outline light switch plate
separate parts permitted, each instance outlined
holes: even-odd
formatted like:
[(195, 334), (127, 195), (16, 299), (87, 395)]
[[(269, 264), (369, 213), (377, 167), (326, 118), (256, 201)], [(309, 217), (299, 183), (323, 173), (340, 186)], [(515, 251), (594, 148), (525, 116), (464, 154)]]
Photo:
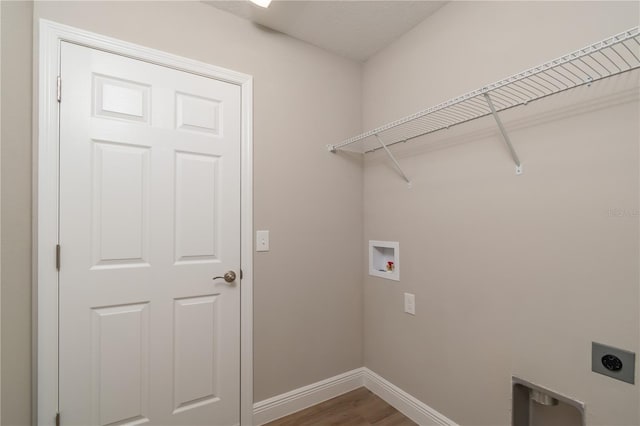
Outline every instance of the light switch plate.
[(256, 251), (259, 252), (264, 252), (269, 251), (269, 231), (267, 230), (260, 230), (256, 232)]
[[(632, 384), (635, 382), (635, 353), (598, 343), (592, 341), (592, 371), (619, 380)], [(603, 361), (604, 356), (611, 356), (619, 362), (619, 369), (615, 370), (608, 369)], [(612, 363), (607, 364), (611, 366)]]
[(404, 293), (404, 312), (413, 315), (415, 315), (415, 295), (413, 294), (408, 293)]

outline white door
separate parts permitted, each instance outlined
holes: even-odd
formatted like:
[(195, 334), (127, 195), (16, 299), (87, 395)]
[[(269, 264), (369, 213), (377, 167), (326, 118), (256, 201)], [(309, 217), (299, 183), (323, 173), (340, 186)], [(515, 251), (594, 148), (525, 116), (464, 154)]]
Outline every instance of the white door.
[[(240, 90), (239, 86), (64, 42), (61, 47), (62, 100), (60, 107), (60, 240), (62, 259), (59, 278), (60, 346), (59, 406), (63, 425), (130, 425), (147, 423), (161, 425), (233, 425), (239, 423), (240, 365)], [(213, 277), (222, 276), (229, 270), (238, 275), (231, 283)]]

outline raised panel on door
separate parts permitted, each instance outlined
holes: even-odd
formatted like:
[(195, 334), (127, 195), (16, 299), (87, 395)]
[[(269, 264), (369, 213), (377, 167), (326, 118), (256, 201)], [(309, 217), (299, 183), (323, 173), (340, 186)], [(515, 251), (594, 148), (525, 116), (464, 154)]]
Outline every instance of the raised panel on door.
[(92, 377), (92, 407), (94, 424), (103, 425), (123, 424), (134, 425), (149, 422), (149, 332), (148, 303), (96, 308), (91, 309), (92, 336), (91, 347), (93, 372)]
[(93, 154), (93, 203), (92, 207), (93, 217), (92, 244), (94, 267), (114, 267), (134, 264), (143, 265), (148, 264), (149, 200), (149, 148), (103, 141), (92, 141), (94, 147)]
[(141, 83), (123, 80), (116, 77), (97, 74), (93, 74), (93, 112), (96, 117), (111, 118), (131, 121), (135, 122), (150, 123), (150, 86)]
[(179, 413), (202, 405), (215, 403), (220, 400), (218, 389), (219, 350), (218, 333), (219, 322), (218, 313), (218, 294), (174, 300), (174, 412)]
[(219, 258), (219, 245), (218, 236), (219, 219), (218, 190), (217, 185), (219, 180), (218, 171), (219, 158), (215, 156), (190, 153), (186, 152), (175, 152), (175, 226), (176, 262), (216, 262)]
[(215, 99), (206, 98), (192, 94), (184, 93), (176, 93), (176, 125), (179, 130), (187, 130), (207, 133), (215, 136), (222, 136), (222, 102)]

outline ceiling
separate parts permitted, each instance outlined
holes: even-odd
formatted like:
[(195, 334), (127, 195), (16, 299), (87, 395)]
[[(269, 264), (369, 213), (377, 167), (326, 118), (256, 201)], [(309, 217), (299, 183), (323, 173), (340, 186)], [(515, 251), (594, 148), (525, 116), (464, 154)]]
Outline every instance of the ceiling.
[(284, 33), (345, 57), (360, 61), (364, 61), (378, 51), (387, 46), (432, 14), (443, 5), (446, 1), (366, 0), (314, 0), (300, 1), (274, 0), (267, 9), (256, 6), (246, 0), (229, 0), (225, 1), (206, 1), (205, 3), (274, 30)]

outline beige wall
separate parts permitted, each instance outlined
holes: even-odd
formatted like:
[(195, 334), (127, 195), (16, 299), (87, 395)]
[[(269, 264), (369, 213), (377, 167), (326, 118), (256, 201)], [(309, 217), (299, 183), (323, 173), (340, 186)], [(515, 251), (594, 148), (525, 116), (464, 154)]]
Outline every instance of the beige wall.
[[(457, 422), (469, 425), (504, 425), (510, 423), (510, 376), (514, 375), (586, 402), (589, 425), (638, 425), (638, 388), (590, 372), (590, 346), (592, 339), (638, 352), (639, 182), (638, 72), (521, 108), (503, 117), (524, 165), (524, 175), (515, 177), (513, 164), (491, 119), (485, 119), (394, 148), (413, 184), (409, 190), (382, 153), (368, 155), (365, 165), (365, 239), (400, 241), (401, 282), (365, 276), (365, 365)], [(452, 2), (365, 64), (363, 78), (363, 125), (365, 130), (438, 103), (638, 24), (638, 3), (480, 2)], [(403, 292), (416, 293), (416, 316), (403, 314)], [(621, 209), (623, 216), (610, 215), (610, 209)]]
[(30, 421), (31, 379), (31, 192), (31, 135), (32, 81), (31, 71), (32, 57), (32, 37), (31, 26), (33, 9), (31, 3), (2, 1), (1, 41), (2, 63), (1, 81), (2, 143), (1, 186), (2, 202), (1, 222), (2, 234), (2, 263), (1, 278), (2, 286), (1, 329), (2, 425), (26, 424)]
[[(1, 34), (2, 28), (1, 21), (2, 9), (0, 6), (0, 52), (2, 51), (1, 46), (1, 41), (2, 39)], [(1, 323), (0, 325), (0, 385), (1, 383)], [(1, 62), (1, 52), (0, 55), (0, 87), (1, 85), (1, 77), (2, 71), (1, 73), (2, 67)], [(1, 104), (0, 100), (0, 142), (1, 140)], [(1, 418), (1, 385), (0, 387), (0, 420)], [(1, 290), (0, 292), (0, 318), (1, 316)], [(0, 224), (1, 222), (1, 200), (0, 202)], [(0, 263), (0, 284), (1, 282), (1, 261)], [(1, 239), (1, 225), (0, 227), (0, 241)], [(1, 187), (1, 177), (0, 179), (0, 189)], [(0, 152), (1, 150), (1, 144), (0, 146)], [(1, 156), (0, 158), (0, 164), (1, 162)], [(0, 255), (1, 260), (1, 254)], [(1, 165), (0, 169), (1, 170)], [(1, 176), (1, 171), (0, 173)], [(1, 248), (0, 252), (1, 253)]]
[[(254, 182), (255, 228), (271, 230), (271, 252), (255, 254), (255, 281), (254, 285), (255, 401), (259, 400), (362, 366), (361, 252), (362, 226), (362, 163), (326, 153), (324, 146), (360, 131), (360, 65), (275, 32), (268, 31), (199, 2), (72, 2), (66, 3), (44, 2), (35, 4), (33, 17), (48, 19), (253, 75), (254, 79)], [(13, 63), (2, 70), (2, 122), (14, 122), (2, 128), (2, 265), (2, 424), (29, 424), (30, 312), (30, 219), (31, 213), (30, 74), (31, 13), (28, 6), (2, 2), (2, 64)]]

